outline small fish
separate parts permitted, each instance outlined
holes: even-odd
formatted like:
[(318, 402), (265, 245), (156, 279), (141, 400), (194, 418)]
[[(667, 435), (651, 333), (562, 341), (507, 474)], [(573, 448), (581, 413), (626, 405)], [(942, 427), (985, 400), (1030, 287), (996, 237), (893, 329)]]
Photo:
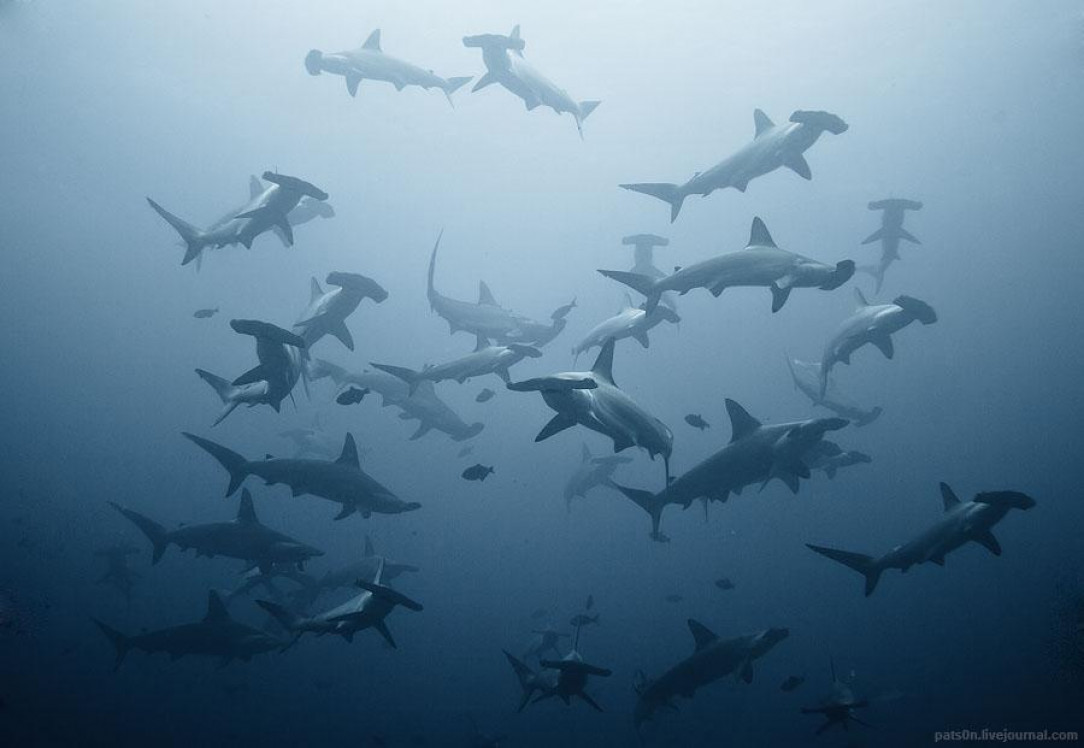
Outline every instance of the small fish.
[(711, 427), (699, 414), (687, 414), (684, 419), (687, 424), (702, 431)]
[(372, 391), (368, 387), (359, 389), (359, 388), (351, 386), (336, 397), (336, 402), (341, 405), (350, 405), (359, 403)]
[(494, 397), (495, 393), (492, 389), (486, 388), (479, 392), (475, 399), (479, 403), (483, 403), (488, 401)]
[(219, 312), (219, 307), (213, 308), (205, 308), (197, 310), (193, 313), (193, 317), (199, 319), (206, 319), (212, 317)]
[(683, 596), (679, 594), (674, 593), (666, 596), (665, 600), (670, 603), (678, 603), (684, 600)]
[(548, 611), (544, 608), (538, 608), (532, 612), (530, 616), (531, 620), (537, 620), (542, 618), (548, 615)]
[(573, 308), (577, 307), (576, 299), (574, 298), (571, 302), (555, 310), (551, 316), (551, 319), (555, 321), (563, 319), (570, 313)]
[(597, 625), (599, 622), (599, 615), (597, 614), (593, 617), (592, 617), (582, 613), (571, 618), (569, 624), (574, 627), (580, 627), (588, 625)]
[(801, 686), (805, 681), (805, 676), (796, 676), (792, 675), (787, 677), (780, 687), (783, 692), (792, 692)]
[(483, 481), (491, 474), (495, 472), (493, 467), (487, 467), (480, 464), (476, 464), (462, 471), (461, 477), (467, 480), (478, 481)]
[(473, 453), (473, 446), (468, 445), (461, 448), (457, 455), (458, 459), (469, 455)]
[(723, 577), (715, 581), (715, 586), (721, 590), (725, 591), (734, 589), (735, 587), (734, 583), (727, 577)]

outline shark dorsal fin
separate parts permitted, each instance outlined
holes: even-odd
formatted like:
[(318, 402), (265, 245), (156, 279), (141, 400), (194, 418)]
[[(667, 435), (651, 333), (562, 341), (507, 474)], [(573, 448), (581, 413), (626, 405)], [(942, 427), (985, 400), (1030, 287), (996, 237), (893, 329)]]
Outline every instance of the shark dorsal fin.
[(359, 459), (356, 444), (352, 434), (347, 433), (340, 456), (336, 461), (337, 464), (342, 464), (351, 466), (360, 469)]
[(687, 622), (691, 633), (694, 639), (696, 651), (698, 651), (710, 645), (718, 639), (717, 635), (702, 624), (691, 618)]
[(592, 454), (585, 442), (581, 449), (581, 458), (583, 462), (589, 462), (592, 458)]
[(380, 557), (377, 568), (372, 581), (373, 585), (382, 585), (383, 583), (382, 577), (383, 575), (385, 565), (385, 561), (383, 557)]
[(726, 399), (726, 408), (732, 424), (732, 432), (731, 443), (749, 435), (761, 427), (762, 423), (751, 415), (739, 404), (730, 399)]
[(948, 512), (961, 504), (961, 501), (951, 488), (945, 482), (940, 483), (940, 488), (943, 501), (943, 507), (945, 512)]
[(208, 607), (207, 612), (203, 620), (204, 623), (220, 623), (230, 619), (229, 614), (218, 592), (211, 590), (208, 596)]
[(489, 341), (485, 336), (481, 335), (476, 335), (476, 344), (474, 350), (476, 352), (483, 350), (489, 346)]
[(254, 175), (250, 175), (249, 190), (251, 200), (259, 196), (263, 191), (263, 186), (259, 179)]
[(768, 130), (774, 127), (774, 123), (765, 112), (758, 108), (754, 110), (755, 137), (758, 137)]
[(870, 306), (870, 305), (863, 292), (857, 287), (855, 287), (855, 297), (857, 305), (860, 309), (866, 307)]
[(628, 292), (625, 292), (623, 296), (623, 304), (621, 312), (631, 309), (639, 308), (633, 303), (631, 296)]
[(314, 301), (323, 295), (323, 291), (319, 283), (315, 277), (311, 278), (310, 291), (310, 301)]
[(373, 51), (381, 52), (381, 33), (380, 29), (375, 29), (369, 36), (363, 45), (362, 49)]
[(749, 242), (747, 246), (756, 246), (777, 247), (761, 218), (755, 217), (752, 223)]
[(237, 521), (243, 523), (258, 523), (258, 519), (255, 512), (251, 494), (246, 487), (242, 492), (241, 500), (239, 510), (237, 516)]
[(615, 338), (609, 338), (603, 346), (593, 366), (591, 371), (594, 376), (616, 386), (614, 381), (612, 372), (615, 343)]
[(479, 297), (478, 304), (483, 305), (498, 306), (498, 305), (491, 291), (488, 286), (484, 281), (480, 281), (479, 286)]
[(367, 534), (365, 538), (364, 555), (367, 558), (375, 556), (375, 549), (372, 542), (371, 537)]

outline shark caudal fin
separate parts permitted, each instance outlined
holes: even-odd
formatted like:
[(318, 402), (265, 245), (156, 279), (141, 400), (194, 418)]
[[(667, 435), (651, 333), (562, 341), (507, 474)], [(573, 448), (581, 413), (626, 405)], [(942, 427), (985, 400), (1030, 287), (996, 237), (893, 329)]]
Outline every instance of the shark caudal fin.
[(630, 488), (609, 480), (606, 484), (617, 490), (650, 515), (652, 525), (651, 538), (658, 542), (668, 542), (669, 538), (660, 532), (661, 513), (666, 503), (659, 500), (656, 494), (646, 490)]
[(217, 417), (212, 426), (217, 426), (238, 407), (240, 401), (235, 399), (236, 388), (230, 381), (201, 369), (194, 370), (200, 378), (213, 388), (223, 403), (223, 409)]
[(185, 265), (196, 259), (205, 247), (204, 235), (201, 230), (166, 210), (148, 196), (147, 201), (152, 208), (177, 231), (186, 244), (186, 251), (181, 264)]
[(876, 560), (867, 555), (844, 551), (810, 544), (806, 546), (817, 553), (846, 566), (862, 574), (865, 578), (865, 596), (870, 596), (876, 587), (883, 569), (877, 564)]
[(471, 76), (465, 77), (454, 77), (446, 79), (443, 86), (441, 87), (450, 105), (454, 108), (454, 102), (451, 95), (460, 88), (472, 80)]
[(392, 375), (408, 384), (410, 396), (415, 393), (420, 382), (420, 372), (405, 367), (401, 367), (373, 362), (370, 362), (371, 366), (379, 370)]
[(90, 618), (98, 627), (115, 648), (116, 658), (114, 668), (115, 670), (119, 668), (131, 647), (130, 637), (111, 627), (96, 618)]
[(670, 204), (671, 210), (671, 224), (675, 221), (680, 211), (686, 195), (682, 190), (680, 186), (672, 183), (634, 183), (618, 185), (622, 188), (654, 197)]
[(152, 564), (157, 564), (165, 551), (169, 543), (168, 531), (162, 526), (144, 515), (124, 507), (114, 502), (108, 502), (111, 506), (133, 523), (144, 533), (153, 546)]
[(247, 462), (243, 456), (221, 445), (207, 439), (182, 431), (183, 436), (194, 443), (216, 459), (229, 474), (229, 483), (225, 496), (229, 496), (237, 491), (243, 481), (248, 474)]
[(646, 297), (644, 309), (649, 315), (657, 308), (661, 298), (661, 292), (657, 287), (656, 280), (648, 276), (633, 272), (599, 269), (598, 272), (605, 277), (615, 280), (631, 288)]

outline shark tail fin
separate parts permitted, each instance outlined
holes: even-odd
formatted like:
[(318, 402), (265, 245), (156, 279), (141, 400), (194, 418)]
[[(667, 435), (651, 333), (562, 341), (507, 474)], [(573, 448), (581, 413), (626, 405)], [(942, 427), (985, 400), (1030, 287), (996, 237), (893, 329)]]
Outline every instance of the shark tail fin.
[(876, 587), (883, 569), (876, 562), (873, 558), (867, 555), (849, 552), (815, 545), (807, 544), (810, 549), (849, 568), (862, 574), (865, 578), (865, 596), (870, 596)]
[(200, 255), (205, 245), (203, 232), (198, 228), (166, 210), (148, 196), (147, 201), (152, 208), (177, 231), (186, 244), (186, 251), (181, 264), (185, 265), (191, 262)]
[(618, 185), (627, 190), (651, 196), (666, 202), (671, 205), (671, 224), (675, 221), (680, 211), (686, 195), (677, 184), (670, 183), (634, 183)]
[(413, 395), (420, 381), (419, 372), (413, 370), (408, 368), (371, 362), (372, 366), (379, 370), (392, 375), (405, 382), (410, 386), (410, 394)]
[(185, 432), (181, 432), (184, 436), (215, 458), (229, 474), (229, 482), (226, 494), (228, 496), (236, 492), (245, 478), (248, 474), (247, 462), (243, 456), (221, 445), (207, 439)]
[(302, 620), (299, 616), (280, 604), (274, 602), (263, 600), (257, 600), (256, 603), (274, 618), (284, 628), (291, 633), (295, 633)]
[(139, 528), (152, 543), (153, 549), (152, 564), (157, 564), (165, 551), (169, 542), (168, 533), (164, 527), (144, 515), (124, 507), (114, 502), (108, 503)]
[(239, 405), (239, 401), (232, 398), (236, 391), (233, 384), (227, 380), (223, 378), (201, 369), (196, 369), (196, 373), (209, 385), (213, 388), (225, 407), (215, 420), (213, 425), (218, 425)]
[(454, 108), (454, 102), (451, 95), (460, 88), (472, 80), (471, 76), (463, 77), (452, 77), (445, 80), (442, 89), (450, 105)]
[(661, 294), (654, 279), (648, 276), (633, 272), (624, 271), (604, 270), (597, 271), (602, 275), (625, 285), (645, 296), (647, 300), (644, 308), (647, 313), (653, 312), (657, 307), (661, 298)]
[(119, 669), (130, 648), (130, 638), (126, 635), (95, 618), (91, 619), (98, 627), (115, 648), (116, 656), (114, 669)]
[(663, 542), (665, 537), (659, 530), (662, 510), (665, 504), (656, 500), (656, 495), (649, 491), (623, 486), (611, 480), (608, 485), (622, 493), (626, 497), (650, 515), (652, 523), (651, 538)]

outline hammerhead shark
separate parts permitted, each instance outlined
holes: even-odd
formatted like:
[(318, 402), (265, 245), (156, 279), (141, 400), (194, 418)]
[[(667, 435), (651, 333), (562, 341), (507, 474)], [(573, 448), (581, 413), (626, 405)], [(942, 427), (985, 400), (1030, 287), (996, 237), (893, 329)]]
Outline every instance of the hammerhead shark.
[(328, 200), (328, 194), (314, 185), (298, 178), (265, 170), (261, 178), (272, 184), (252, 197), (248, 203), (236, 211), (223, 217), (205, 229), (201, 229), (176, 216), (148, 197), (147, 201), (154, 210), (179, 233), (186, 246), (186, 251), (181, 264), (185, 265), (197, 259), (206, 247), (218, 248), (239, 243), (250, 249), (254, 239), (260, 234), (276, 228), (289, 246), (293, 244), (293, 233), (288, 214), (295, 209), (303, 198), (307, 197), (320, 201)]
[(419, 420), (418, 428), (409, 439), (417, 440), (433, 429), (447, 434), (453, 441), (464, 441), (476, 436), (484, 429), (484, 424), (477, 422), (468, 424), (442, 400), (437, 396), (432, 382), (424, 381), (418, 382), (412, 393), (410, 386), (401, 379), (382, 371), (351, 372), (324, 360), (314, 359), (308, 371), (312, 379), (329, 378), (339, 386), (352, 385), (370, 389), (380, 395), (383, 407), (393, 406), (400, 409), (400, 420)]
[(583, 138), (582, 123), (599, 105), (601, 101), (576, 101), (564, 90), (558, 87), (527, 63), (523, 58), (525, 43), (520, 34), (520, 28), (517, 24), (508, 36), (497, 34), (486, 34), (463, 37), (463, 43), (467, 48), (481, 48), (487, 72), (477, 81), (472, 90), (477, 91), (496, 82), (522, 100), (529, 112), (540, 105), (551, 108), (556, 114), (567, 113), (573, 115), (579, 136)]
[(243, 488), (239, 510), (235, 521), (186, 525), (171, 531), (142, 514), (110, 501), (111, 506), (137, 526), (151, 542), (153, 549), (152, 563), (156, 565), (170, 544), (175, 545), (183, 552), (191, 548), (197, 556), (215, 557), (222, 556), (248, 561), (249, 568), (258, 568), (266, 574), (276, 564), (292, 564), (302, 571), (306, 560), (324, 555), (323, 552), (267, 527), (260, 522), (256, 515), (251, 494)]
[(661, 304), (649, 313), (645, 309), (646, 305), (635, 307), (626, 296), (626, 302), (618, 313), (595, 326), (587, 334), (572, 350), (575, 360), (581, 354), (595, 347), (601, 348), (608, 339), (619, 340), (630, 337), (634, 339), (644, 348), (648, 348), (651, 343), (647, 333), (663, 322), (678, 324), (681, 320), (680, 316), (670, 308)]
[(134, 635), (126, 635), (96, 619), (92, 619), (116, 650), (115, 668), (119, 668), (129, 651), (135, 649), (151, 654), (159, 652), (167, 653), (172, 660), (188, 655), (219, 657), (221, 668), (237, 658), (247, 663), (253, 656), (282, 648), (284, 642), (231, 618), (219, 594), (213, 590), (209, 593), (207, 613), (201, 621), (166, 628)]
[(921, 202), (905, 199), (886, 199), (878, 201), (873, 201), (868, 204), (868, 209), (881, 211), (882, 226), (862, 242), (863, 246), (880, 240), (882, 250), (879, 262), (874, 266), (863, 266), (859, 268), (873, 277), (876, 282), (875, 293), (880, 293), (886, 271), (891, 264), (900, 258), (899, 249), (901, 239), (916, 244), (922, 243), (903, 227), (905, 212), (921, 210), (923, 206)]
[(213, 425), (218, 425), (242, 403), (250, 407), (260, 404), (269, 405), (278, 413), (283, 399), (291, 395), (294, 387), (304, 373), (307, 344), (302, 337), (266, 322), (235, 319), (230, 322), (231, 328), (237, 333), (251, 336), (256, 339), (259, 364), (230, 382), (223, 378), (201, 369), (196, 369), (196, 373), (216, 391), (224, 406)]
[(499, 344), (515, 343), (540, 347), (552, 340), (562, 331), (567, 323), (565, 317), (575, 304), (569, 304), (561, 307), (552, 314), (550, 323), (538, 322), (499, 306), (485, 281), (480, 282), (478, 303), (462, 301), (444, 296), (437, 291), (434, 284), (436, 258), (443, 232), (440, 233), (432, 251), (428, 269), (427, 284), (427, 294), (431, 308), (448, 322), (451, 334), (462, 331), (494, 341)]
[(600, 274), (623, 283), (647, 297), (645, 311), (651, 313), (657, 306), (663, 293), (673, 290), (683, 295), (696, 288), (708, 289), (716, 298), (729, 287), (768, 287), (772, 294), (772, 311), (777, 312), (783, 307), (794, 288), (818, 288), (824, 290), (834, 290), (848, 281), (854, 273), (855, 265), (852, 260), (843, 260), (833, 266), (778, 248), (760, 217), (753, 219), (748, 243), (744, 250), (720, 255), (677, 270), (673, 274), (658, 279), (625, 271), (599, 270)]
[(842, 134), (849, 127), (839, 116), (823, 111), (795, 111), (787, 124), (778, 127), (761, 109), (754, 112), (755, 135), (754, 140), (729, 157), (707, 170), (696, 174), (683, 184), (663, 183), (645, 183), (621, 184), (622, 188), (654, 197), (668, 203), (671, 208), (671, 222), (676, 220), (685, 198), (691, 195), (707, 196), (716, 190), (731, 187), (743, 192), (751, 180), (785, 166), (807, 180), (812, 178), (811, 170), (803, 155), (818, 139), (823, 132)]
[(816, 730), (818, 736), (835, 725), (840, 725), (844, 730), (849, 729), (849, 722), (854, 722), (869, 728), (868, 724), (856, 716), (855, 710), (869, 706), (869, 701), (865, 699), (859, 699), (854, 693), (849, 684), (837, 676), (834, 661), (830, 659), (830, 665), (832, 681), (832, 692), (822, 703), (814, 707), (805, 707), (800, 710), (804, 714), (819, 714), (824, 716), (826, 721)]
[(641, 407), (616, 385), (612, 372), (615, 341), (611, 338), (603, 347), (591, 370), (584, 372), (567, 372), (507, 384), (508, 389), (519, 392), (540, 392), (545, 403), (557, 413), (535, 438), (536, 443), (578, 424), (612, 439), (615, 453), (635, 445), (645, 449), (653, 460), (656, 455), (662, 455), (667, 479), (669, 479), (669, 463), (674, 436), (668, 427)]
[(866, 426), (878, 418), (884, 412), (880, 405), (870, 409), (866, 409), (855, 403), (839, 392), (834, 382), (830, 382), (823, 397), (820, 392), (821, 366), (820, 362), (805, 362), (786, 356), (785, 357), (795, 388), (804, 394), (815, 405), (829, 410), (843, 418), (848, 419), (856, 427)]
[(249, 461), (239, 454), (217, 443), (183, 431), (184, 436), (215, 458), (230, 476), (226, 496), (233, 495), (249, 475), (263, 479), (267, 485), (286, 484), (294, 497), (307, 494), (341, 504), (341, 511), (334, 519), (341, 520), (358, 511), (365, 519), (374, 514), (396, 514), (420, 509), (418, 502), (405, 502), (361, 469), (353, 436), (347, 433), (341, 455), (334, 461), (303, 458), (275, 458), (270, 456), (263, 460)]
[(381, 50), (381, 29), (375, 29), (361, 47), (354, 50), (332, 53), (324, 53), (318, 50), (312, 50), (305, 56), (305, 67), (310, 75), (317, 76), (324, 72), (343, 76), (350, 96), (354, 97), (362, 80), (366, 79), (391, 83), (399, 92), (408, 86), (417, 86), (425, 89), (438, 88), (444, 93), (450, 105), (454, 106), (451, 94), (470, 81), (471, 77), (453, 77), (445, 79), (428, 70), (386, 54)]
[(409, 385), (411, 394), (415, 393), (420, 383), (426, 381), (436, 383), (447, 380), (453, 380), (461, 384), (472, 378), (492, 374), (499, 376), (507, 385), (511, 380), (509, 369), (526, 358), (541, 358), (542, 352), (533, 346), (511, 343), (504, 345), (493, 345), (485, 337), (479, 335), (473, 352), (452, 361), (426, 367), (418, 372), (408, 368), (372, 362), (372, 367), (401, 379)]
[(696, 499), (725, 502), (731, 493), (739, 494), (744, 487), (759, 482), (762, 487), (773, 479), (782, 480), (792, 492), (797, 493), (800, 478), (810, 478), (810, 469), (803, 459), (823, 438), (826, 433), (846, 427), (848, 421), (838, 418), (820, 418), (769, 425), (763, 425), (734, 400), (726, 399), (726, 408), (731, 421), (732, 433), (730, 443), (655, 493), (610, 483), (650, 515), (652, 523), (651, 539), (665, 543), (668, 539), (659, 529), (662, 511), (668, 504), (676, 504), (686, 508)]
[(362, 589), (361, 593), (342, 604), (323, 613), (311, 616), (299, 616), (278, 603), (258, 599), (258, 604), (278, 620), (281, 625), (294, 636), (295, 640), (305, 633), (310, 632), (318, 635), (333, 634), (341, 636), (349, 642), (357, 632), (369, 628), (376, 629), (392, 648), (398, 647), (384, 619), (397, 607), (401, 606), (413, 611), (423, 611), (423, 606), (405, 595), (387, 586), (383, 581), (383, 562), (381, 561), (372, 580), (358, 579), (355, 584)]
[(694, 639), (695, 651), (654, 680), (648, 680), (640, 673), (636, 689), (638, 697), (634, 712), (634, 724), (638, 728), (660, 708), (675, 708), (672, 702), (678, 695), (691, 700), (697, 690), (733, 673), (746, 683), (753, 681), (753, 662), (766, 654), (790, 635), (787, 628), (771, 628), (749, 635), (723, 640), (695, 619), (688, 619), (687, 624)]
[(892, 335), (917, 320), (924, 325), (934, 324), (938, 318), (933, 308), (925, 302), (910, 296), (901, 295), (888, 304), (870, 305), (860, 290), (855, 288), (858, 307), (854, 314), (843, 322), (825, 346), (820, 366), (820, 380), (819, 397), (823, 398), (827, 390), (829, 374), (836, 363), (841, 362), (849, 365), (851, 356), (858, 349), (868, 344), (875, 345), (888, 360), (894, 358), (894, 347)]
[(567, 511), (571, 511), (572, 499), (576, 497), (585, 498), (587, 493), (591, 490), (598, 487), (608, 487), (613, 473), (619, 465), (631, 462), (631, 458), (618, 455), (599, 457), (593, 455), (585, 443), (581, 451), (581, 460), (576, 470), (567, 481), (563, 493)]
[(387, 299), (388, 292), (374, 280), (360, 274), (335, 271), (328, 274), (326, 283), (336, 288), (325, 293), (315, 278), (311, 279), (311, 291), (309, 304), (293, 327), (309, 348), (326, 335), (333, 335), (349, 350), (354, 351), (354, 342), (345, 322), (346, 318), (355, 311), (363, 299), (368, 298), (379, 304)]
[(884, 570), (896, 568), (905, 573), (913, 566), (928, 562), (943, 566), (947, 554), (972, 541), (981, 545), (996, 557), (1001, 555), (1001, 546), (991, 529), (1013, 509), (1028, 510), (1035, 506), (1035, 500), (1026, 494), (1016, 491), (998, 491), (977, 493), (971, 501), (962, 502), (947, 484), (940, 483), (944, 512), (940, 520), (911, 540), (876, 558), (867, 555), (808, 544), (810, 549), (862, 574), (865, 578), (865, 596), (871, 596)]

